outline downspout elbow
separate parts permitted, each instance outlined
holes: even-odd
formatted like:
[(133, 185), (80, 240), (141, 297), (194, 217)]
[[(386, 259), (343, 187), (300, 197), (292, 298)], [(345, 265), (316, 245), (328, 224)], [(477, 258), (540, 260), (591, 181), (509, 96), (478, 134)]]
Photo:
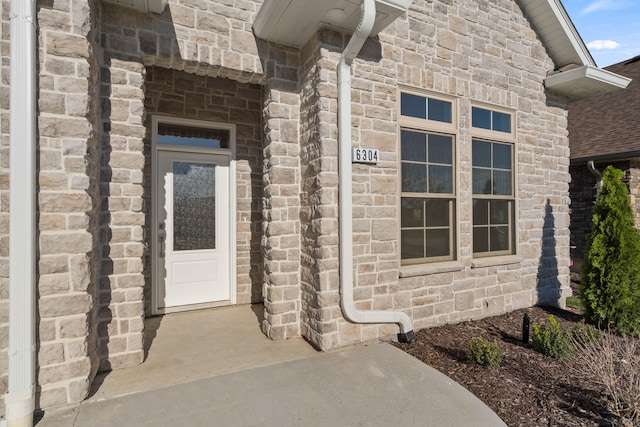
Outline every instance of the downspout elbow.
[(600, 171), (595, 168), (595, 165), (593, 160), (589, 160), (587, 163), (587, 167), (590, 173), (591, 172), (595, 177), (596, 175), (596, 195), (600, 193), (602, 185), (602, 180), (601, 182), (602, 174)]
[(340, 283), (341, 307), (346, 320), (356, 323), (397, 323), (401, 329), (398, 338), (399, 342), (416, 342), (410, 317), (405, 312), (395, 311), (372, 310), (368, 311), (358, 310), (355, 306), (353, 298), (353, 272), (352, 187), (351, 138), (351, 65), (373, 28), (376, 13), (375, 8), (375, 0), (364, 0), (362, 6), (362, 16), (358, 27), (346, 47), (341, 59), (338, 70), (338, 132), (339, 154), (339, 191)]

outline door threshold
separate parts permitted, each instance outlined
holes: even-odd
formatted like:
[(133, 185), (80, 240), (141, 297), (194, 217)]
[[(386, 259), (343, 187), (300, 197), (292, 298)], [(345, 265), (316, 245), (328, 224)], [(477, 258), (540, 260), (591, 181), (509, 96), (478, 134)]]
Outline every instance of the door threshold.
[(233, 304), (231, 300), (225, 300), (221, 301), (203, 303), (186, 305), (172, 307), (159, 308), (155, 311), (154, 315), (160, 315), (181, 312), (212, 308), (229, 306)]

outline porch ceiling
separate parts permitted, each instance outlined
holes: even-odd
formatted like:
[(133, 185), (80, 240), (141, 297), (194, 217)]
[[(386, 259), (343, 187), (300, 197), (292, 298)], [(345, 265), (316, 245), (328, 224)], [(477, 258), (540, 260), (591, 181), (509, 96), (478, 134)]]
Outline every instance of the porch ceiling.
[[(351, 33), (357, 28), (361, 14), (361, 0), (265, 0), (260, 9), (253, 25), (255, 35), (259, 38), (298, 48), (304, 45), (315, 32), (321, 27), (328, 27)], [(405, 12), (413, 0), (376, 0), (376, 18), (371, 36), (375, 36), (398, 17)]]

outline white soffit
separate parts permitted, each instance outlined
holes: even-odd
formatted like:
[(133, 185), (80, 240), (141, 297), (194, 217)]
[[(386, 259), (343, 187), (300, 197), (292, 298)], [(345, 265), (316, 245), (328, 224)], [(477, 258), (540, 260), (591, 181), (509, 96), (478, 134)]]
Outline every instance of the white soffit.
[(589, 65), (584, 66), (559, 73), (547, 77), (544, 82), (546, 87), (551, 91), (565, 95), (573, 99), (577, 99), (600, 95), (614, 90), (626, 88), (632, 79)]
[[(253, 25), (254, 34), (259, 38), (298, 48), (302, 47), (320, 27), (328, 27), (351, 33), (357, 28), (361, 15), (361, 0), (265, 0), (260, 9)], [(398, 17), (406, 12), (412, 0), (376, 0), (376, 18), (371, 36), (375, 36)], [(326, 13), (334, 9), (344, 10), (344, 16), (339, 22), (330, 20)]]
[(132, 9), (142, 12), (146, 13), (150, 12), (160, 14), (162, 14), (168, 3), (168, 0), (103, 0), (107, 3), (115, 4)]
[(596, 65), (563, 6), (559, 0), (517, 0), (520, 5), (547, 49), (549, 55), (558, 69), (570, 64), (595, 66)]
[(554, 73), (545, 79), (545, 87), (554, 92), (567, 96), (572, 99), (585, 98), (624, 88), (629, 84), (630, 79), (615, 74), (598, 68), (587, 48), (565, 10), (560, 0), (517, 0), (545, 46), (557, 70), (567, 70)]

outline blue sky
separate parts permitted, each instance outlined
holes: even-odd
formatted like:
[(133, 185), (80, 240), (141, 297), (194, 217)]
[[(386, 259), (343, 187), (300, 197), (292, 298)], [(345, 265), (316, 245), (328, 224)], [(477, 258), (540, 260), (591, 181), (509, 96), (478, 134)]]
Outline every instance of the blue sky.
[(603, 67), (640, 55), (640, 0), (561, 0), (564, 6), (598, 66)]

